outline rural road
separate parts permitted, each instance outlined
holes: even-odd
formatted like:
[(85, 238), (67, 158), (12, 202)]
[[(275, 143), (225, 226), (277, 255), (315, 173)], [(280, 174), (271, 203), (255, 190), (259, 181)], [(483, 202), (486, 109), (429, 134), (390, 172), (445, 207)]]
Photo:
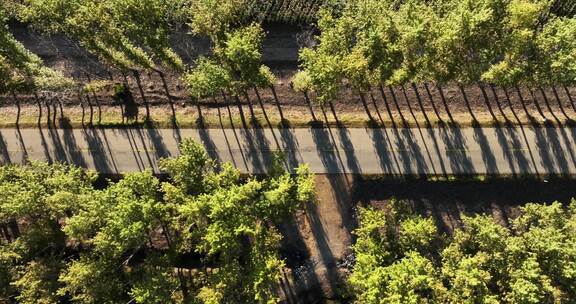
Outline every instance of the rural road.
[(576, 175), (576, 128), (537, 128), (521, 127), (483, 128), (446, 128), (424, 129), (372, 129), (364, 128), (342, 129), (337, 128), (307, 129), (178, 129), (0, 129), (0, 163), (21, 163), (26, 159), (66, 162), (93, 169), (108, 174), (137, 171), (150, 168), (159, 173), (157, 159), (178, 155), (178, 141), (184, 138), (192, 138), (204, 144), (211, 156), (221, 161), (231, 162), (244, 173), (264, 173), (269, 167), (274, 151), (283, 150), (286, 156), (286, 166), (291, 170), (300, 163), (308, 163), (313, 172), (331, 174), (344, 173), (400, 175), (488, 174), (515, 175)]

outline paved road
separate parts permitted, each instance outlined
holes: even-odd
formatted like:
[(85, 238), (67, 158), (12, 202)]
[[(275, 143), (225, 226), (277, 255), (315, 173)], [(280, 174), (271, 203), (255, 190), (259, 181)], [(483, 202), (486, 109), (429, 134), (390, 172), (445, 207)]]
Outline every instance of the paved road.
[(394, 129), (289, 129), (279, 130), (209, 129), (205, 130), (187, 129), (176, 130), (168, 129), (0, 129), (0, 163), (22, 163), (26, 158), (53, 161), (67, 162), (94, 169), (104, 173), (121, 173), (151, 168), (157, 172), (157, 159), (178, 155), (178, 140), (190, 137), (204, 144), (211, 156), (221, 161), (230, 161), (243, 172), (262, 173), (268, 169), (274, 151), (283, 150), (287, 157), (286, 166), (293, 169), (299, 163), (308, 163), (315, 173), (350, 173), (404, 175), (422, 175), (465, 174), (546, 175), (551, 174), (576, 175), (576, 159), (575, 154), (576, 128), (511, 128), (472, 128)]

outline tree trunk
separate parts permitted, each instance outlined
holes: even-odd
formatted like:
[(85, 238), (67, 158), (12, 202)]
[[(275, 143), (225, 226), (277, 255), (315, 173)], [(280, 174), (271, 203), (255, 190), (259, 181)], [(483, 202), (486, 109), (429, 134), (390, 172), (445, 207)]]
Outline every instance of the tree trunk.
[(176, 121), (176, 114), (174, 104), (172, 97), (172, 95), (170, 94), (168, 86), (163, 72), (159, 70), (156, 70), (161, 79), (165, 93), (167, 97), (171, 108), (172, 116), (172, 121)]
[(564, 90), (569, 99), (570, 102), (573, 110), (576, 112), (576, 105), (574, 101), (575, 100), (573, 100), (568, 88), (564, 85), (563, 86)]
[(442, 123), (443, 121), (443, 120), (440, 115), (438, 110), (433, 99), (433, 97), (430, 91), (427, 83), (424, 83), (424, 86), (427, 93), (428, 98), (433, 108), (433, 110), (439, 122)]
[(280, 102), (275, 89), (273, 85), (271, 85), (270, 88), (273, 94), (274, 99), (281, 119), (281, 122), (282, 126), (285, 126), (285, 122), (286, 120), (283, 113)]
[(497, 105), (497, 107), (500, 113), (504, 118), (507, 122), (509, 120), (505, 114), (502, 107), (501, 103), (497, 94), (495, 86), (492, 84), (490, 84), (490, 88), (493, 96)]
[(463, 97), (466, 106), (468, 111), (474, 122), (476, 122), (478, 121), (474, 114), (472, 110), (466, 93), (462, 85), (459, 82), (458, 87)]
[(257, 100), (262, 111), (265, 119), (271, 130), (272, 128), (272, 126), (266, 111), (262, 100), (258, 90), (256, 87), (253, 87), (255, 94), (256, 94)]
[(145, 106), (146, 112), (146, 121), (150, 121), (150, 110), (148, 102), (145, 96), (145, 94), (142, 86), (139, 72), (137, 70), (133, 70), (133, 72), (135, 79), (137, 83), (138, 88)]
[(338, 119), (335, 108), (331, 100), (328, 102), (332, 113), (338, 127), (339, 126), (341, 125), (339, 120)]
[(455, 122), (452, 115), (450, 111), (442, 88), (440, 84), (436, 84), (436, 87), (441, 97), (442, 102), (446, 112), (449, 117), (450, 121), (454, 124)]
[(64, 115), (63, 104), (61, 99), (57, 97), (58, 103), (60, 110), (60, 118), (62, 122), (64, 119)]
[(85, 106), (83, 100), (82, 95), (80, 91), (78, 91), (78, 95), (80, 103), (80, 104), (82, 111), (81, 123), (84, 128), (85, 125)]
[(411, 104), (407, 95), (404, 85), (402, 85), (401, 88), (401, 90), (403, 94), (405, 100), (410, 113), (414, 120), (417, 126), (419, 123), (419, 122), (411, 106)]
[(412, 87), (413, 91), (414, 91), (421, 111), (424, 116), (425, 120), (426, 120), (427, 126), (431, 126), (431, 123), (424, 108), (422, 100), (417, 87), (415, 83), (413, 82), (411, 83)]
[(11, 91), (11, 94), (13, 98), (17, 108), (17, 113), (16, 124), (17, 128), (19, 126), (21, 111), (21, 107), (20, 102), (16, 95), (14, 91)]
[(51, 114), (50, 101), (49, 103), (48, 98), (45, 98), (44, 103), (46, 107), (47, 111), (46, 121), (48, 129), (49, 128), (51, 128)]
[(38, 119), (37, 123), (40, 128), (41, 123), (42, 113), (42, 107), (40, 99), (35, 89), (34, 91), (34, 96), (37, 103), (38, 109)]
[(56, 120), (57, 122), (57, 116), (58, 112), (56, 103), (55, 102), (53, 98), (51, 101), (51, 102), (53, 113), (52, 122), (53, 126), (57, 127), (55, 126), (57, 126)]
[(370, 98), (375, 109), (380, 122), (381, 126), (384, 126), (384, 124), (379, 108), (372, 92), (371, 90), (370, 92)]
[(200, 101), (196, 99), (193, 101), (196, 107), (198, 114), (198, 123), (202, 128), (204, 125), (204, 119), (201, 107), (199, 102)]
[(362, 103), (365, 111), (367, 114), (368, 118), (371, 123), (374, 122), (374, 119), (368, 107), (368, 105), (366, 101), (364, 93), (358, 90), (358, 93), (360, 97)]
[(391, 111), (391, 108), (388, 102), (386, 95), (385, 95), (383, 86), (380, 83), (379, 88), (379, 89), (381, 96), (383, 99), (389, 118), (390, 118), (393, 125), (394, 126), (396, 126), (395, 120)]
[(547, 119), (543, 112), (535, 95), (532, 89), (533, 88), (528, 88), (531, 96), (537, 109), (537, 110), (543, 121), (546, 121)]
[(503, 86), (503, 91), (504, 91), (507, 103), (511, 110), (513, 115), (519, 124), (521, 123), (521, 122), (518, 116), (515, 111), (511, 102), (510, 97), (506, 88), (504, 87)]
[(489, 111), (489, 112), (491, 116), (495, 122), (498, 122), (498, 120), (494, 113), (490, 104), (488, 96), (485, 90), (485, 88), (484, 84), (480, 83), (478, 83), (478, 87), (479, 87), (483, 96), (484, 102)]
[(562, 102), (556, 89), (555, 86), (551, 85), (555, 99), (557, 102), (560, 108), (560, 109), (566, 120), (570, 120), (570, 119), (565, 110), (563, 104), (562, 106)]
[[(101, 118), (102, 114), (101, 105), (98, 97), (95, 91), (93, 90), (91, 90), (91, 92), (93, 96), (97, 106), (98, 110), (98, 123), (100, 126), (101, 122)], [(91, 78), (89, 74), (87, 72), (86, 75), (89, 82), (91, 82)]]
[(251, 122), (254, 124), (256, 122), (256, 118), (252, 103), (249, 97), (247, 92), (245, 91), (243, 91), (243, 94), (247, 102), (249, 109), (251, 117)]
[(307, 92), (305, 90), (303, 93), (310, 112), (314, 122), (318, 121), (317, 117), (315, 115), (312, 105), (311, 101)]
[(520, 89), (516, 84), (515, 89), (519, 98), (521, 102), (521, 104), (523, 108), (523, 110), (528, 119), (532, 119), (532, 114), (531, 116), (526, 106), (525, 101), (522, 94)]
[[(558, 123), (559, 121), (559, 120), (557, 116), (555, 114), (552, 108), (548, 98), (545, 92), (541, 86), (538, 87), (538, 88), (544, 100), (546, 106), (549, 111), (553, 117)], [(562, 110), (560, 111), (564, 112), (563, 109), (563, 108), (561, 108)], [(563, 114), (568, 118), (565, 113)]]
[(246, 122), (244, 112), (239, 98), (237, 94), (234, 94), (234, 96), (237, 106), (239, 110), (240, 117), (244, 128), (246, 129), (248, 128), (248, 124)]
[(87, 101), (90, 111), (90, 116), (89, 125), (92, 126), (93, 126), (93, 118), (94, 114), (93, 105), (92, 105), (90, 97), (87, 94), (85, 97)]
[(407, 122), (405, 118), (402, 113), (400, 106), (399, 106), (397, 98), (392, 86), (388, 86), (389, 90), (391, 93), (393, 101), (400, 116), (403, 124), (405, 127), (407, 124)]

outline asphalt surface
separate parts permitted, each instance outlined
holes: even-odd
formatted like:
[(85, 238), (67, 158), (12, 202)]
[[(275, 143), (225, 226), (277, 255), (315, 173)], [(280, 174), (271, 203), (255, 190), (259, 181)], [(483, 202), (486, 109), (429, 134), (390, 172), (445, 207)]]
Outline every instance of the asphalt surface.
[(313, 172), (321, 174), (349, 173), (399, 175), (464, 175), (483, 174), (506, 175), (576, 175), (576, 128), (540, 128), (518, 127), (486, 128), (446, 128), (423, 129), (370, 129), (366, 128), (342, 129), (335, 128), (313, 129), (142, 129), (0, 129), (0, 163), (22, 163), (27, 159), (72, 163), (108, 174), (138, 171), (150, 168), (158, 173), (157, 161), (161, 158), (179, 155), (178, 142), (184, 138), (191, 138), (203, 144), (211, 156), (219, 161), (231, 162), (244, 173), (264, 173), (269, 171), (275, 151), (282, 151), (286, 158), (285, 165), (290, 171), (300, 163), (308, 163)]

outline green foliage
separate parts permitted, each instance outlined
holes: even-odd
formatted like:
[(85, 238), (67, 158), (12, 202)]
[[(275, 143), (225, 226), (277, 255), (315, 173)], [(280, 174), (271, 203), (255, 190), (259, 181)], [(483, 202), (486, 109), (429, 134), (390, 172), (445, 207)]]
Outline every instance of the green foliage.
[[(227, 0), (223, 1), (201, 0), (192, 3), (190, 11), (191, 15), (190, 26), (196, 34), (209, 37), (213, 44), (213, 58), (209, 59), (200, 58), (193, 69), (182, 78), (195, 98), (210, 96), (224, 89), (231, 89), (233, 94), (241, 94), (247, 90), (256, 87), (268, 87), (274, 83), (275, 77), (269, 68), (261, 64), (262, 58), (261, 47), (265, 34), (259, 23), (255, 22), (246, 24), (244, 20), (246, 9), (250, 1), (246, 0)], [(194, 80), (200, 84), (193, 84)]]
[(402, 85), (411, 82), (433, 81), (441, 83), (452, 82), (468, 84), (486, 81), (505, 86), (524, 84), (572, 84), (574, 80), (574, 54), (576, 54), (574, 17), (558, 16), (552, 8), (552, 0), (498, 0), (382, 1), (376, 0), (354, 1), (343, 1), (342, 9), (326, 9), (319, 12), (317, 44), (314, 48), (303, 48), (300, 53), (301, 69), (305, 74), (298, 73), (295, 83), (300, 83), (299, 88), (316, 91), (321, 102), (337, 98), (342, 86), (349, 85), (360, 91), (366, 91), (372, 86), (382, 84)]
[(66, 77), (61, 73), (48, 68), (44, 67), (41, 59), (37, 56), (29, 51), (18, 41), (13, 37), (5, 23), (7, 20), (2, 6), (0, 6), (0, 93), (5, 93), (17, 91), (43, 90), (56, 91), (61, 91), (73, 87), (74, 83), (71, 79)]
[(191, 70), (184, 74), (182, 78), (187, 87), (189, 92), (194, 98), (199, 99), (206, 97), (214, 96), (231, 87), (231, 78), (228, 71), (220, 65), (213, 61), (204, 57), (200, 57), (196, 62), (195, 67)]
[(77, 40), (87, 49), (109, 64), (124, 70), (139, 68), (148, 70), (155, 69), (155, 61), (159, 61), (178, 71), (184, 70), (184, 64), (181, 59), (171, 48), (168, 37), (171, 20), (179, 13), (172, 12), (175, 8), (165, 1), (155, 0), (108, 0), (104, 1), (84, 0), (63, 1), (59, 0), (27, 0), (21, 6), (19, 16), (21, 20), (29, 23), (34, 27), (50, 33), (61, 32)]
[(574, 263), (576, 259), (574, 247), (575, 201), (568, 209), (557, 202), (550, 205), (528, 204), (520, 208), (520, 214), (509, 227), (503, 227), (488, 216), (480, 215), (462, 218), (462, 226), (454, 231), (452, 236), (442, 237), (436, 229), (432, 219), (416, 216), (401, 203), (393, 202), (386, 210), (360, 209), (360, 226), (355, 233), (358, 239), (353, 247), (356, 257), (356, 264), (349, 280), (358, 303), (569, 303), (574, 297)]
[(163, 160), (159, 166), (169, 175), (169, 181), (161, 182), (149, 171), (126, 175), (119, 181), (98, 189), (93, 188), (96, 175), (77, 168), (58, 164), (32, 163), (27, 166), (0, 166), (0, 229), (7, 232), (0, 244), (0, 301), (10, 303), (9, 297), (20, 303), (126, 303), (132, 301), (139, 303), (274, 303), (278, 302), (277, 285), (285, 263), (278, 253), (282, 236), (276, 227), (296, 212), (303, 203), (314, 199), (313, 177), (306, 167), (299, 167), (295, 176), (280, 169), (266, 179), (241, 178), (238, 170), (225, 163), (219, 169), (200, 144), (185, 139), (181, 146), (181, 156)]

